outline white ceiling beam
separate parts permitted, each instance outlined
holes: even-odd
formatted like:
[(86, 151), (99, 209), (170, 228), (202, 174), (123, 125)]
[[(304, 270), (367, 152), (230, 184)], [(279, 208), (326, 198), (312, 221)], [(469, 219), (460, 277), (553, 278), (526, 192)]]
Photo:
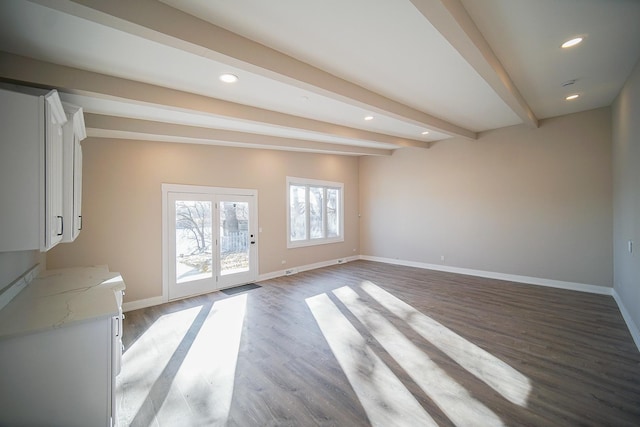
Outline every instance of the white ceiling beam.
[(429, 148), (428, 142), (373, 132), (244, 105), (168, 88), (50, 63), (7, 53), (0, 51), (0, 78), (54, 88), (69, 93), (116, 100), (141, 105), (160, 106), (180, 111), (200, 113), (237, 120), (270, 125), (359, 140), (391, 144), (401, 147), (414, 147)]
[(422, 14), (448, 41), (490, 86), (507, 105), (528, 125), (534, 127), (538, 127), (538, 121), (535, 115), (482, 34), (467, 12), (460, 0), (410, 0)]
[(473, 139), (477, 138), (476, 133), (368, 90), (261, 44), (154, 0), (116, 1), (92, 0), (30, 0), (35, 3), (90, 20), (176, 48), (209, 58), (329, 97), (343, 102), (450, 135)]
[(215, 129), (184, 125), (144, 120), (85, 113), (85, 122), (89, 136), (103, 138), (125, 139), (198, 144), (293, 151), (359, 156), (388, 156), (392, 154), (393, 150), (354, 146), (263, 135), (235, 131)]

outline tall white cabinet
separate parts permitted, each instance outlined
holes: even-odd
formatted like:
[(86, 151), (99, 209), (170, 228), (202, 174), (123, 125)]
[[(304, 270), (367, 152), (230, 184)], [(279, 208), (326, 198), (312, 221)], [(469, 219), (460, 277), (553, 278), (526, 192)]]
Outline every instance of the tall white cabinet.
[(80, 142), (86, 135), (81, 109), (68, 105), (66, 113), (56, 90), (46, 91), (39, 89), (3, 84), (0, 88), (0, 104), (3, 112), (0, 116), (0, 230), (0, 252), (7, 251), (36, 250), (47, 251), (60, 242), (74, 240), (81, 227), (81, 169), (82, 156)]
[(82, 228), (82, 150), (81, 141), (87, 137), (82, 108), (70, 104), (62, 103), (67, 116), (67, 122), (63, 128), (63, 158), (64, 174), (63, 176), (65, 184), (63, 188), (63, 215), (68, 224), (63, 231), (62, 242), (69, 242), (74, 241), (79, 234)]
[(62, 196), (64, 189), (64, 181), (63, 177), (64, 169), (62, 153), (63, 149), (63, 127), (67, 120), (57, 91), (52, 91), (39, 98), (44, 98), (44, 118), (45, 122), (44, 145), (44, 157), (45, 167), (44, 176), (45, 180), (44, 201), (44, 208), (45, 222), (44, 226), (45, 240), (40, 245), (40, 250), (48, 250), (54, 246), (62, 240), (64, 225), (64, 209)]

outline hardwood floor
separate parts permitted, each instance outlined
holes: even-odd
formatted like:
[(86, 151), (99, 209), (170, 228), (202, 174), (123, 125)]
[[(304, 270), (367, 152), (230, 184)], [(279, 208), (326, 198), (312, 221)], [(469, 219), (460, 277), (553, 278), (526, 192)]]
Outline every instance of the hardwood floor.
[(493, 425), (547, 426), (551, 425), (640, 426), (640, 355), (612, 297), (363, 261), (359, 261), (261, 282), (261, 288), (231, 296), (218, 292), (128, 313), (125, 319), (123, 369), (117, 380), (119, 425), (240, 426)]

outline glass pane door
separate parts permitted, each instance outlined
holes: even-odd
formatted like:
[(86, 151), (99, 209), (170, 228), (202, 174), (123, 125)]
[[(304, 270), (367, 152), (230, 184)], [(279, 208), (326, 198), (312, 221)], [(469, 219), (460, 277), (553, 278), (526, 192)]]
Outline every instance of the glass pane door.
[(221, 201), (219, 205), (220, 225), (220, 269), (221, 275), (234, 274), (234, 273), (245, 272), (249, 269), (249, 249), (250, 245), (248, 228), (249, 206), (248, 202), (235, 202)]
[(213, 203), (209, 201), (176, 200), (175, 207), (176, 219), (175, 223), (176, 241), (176, 283), (183, 283), (196, 280), (211, 278), (213, 274), (212, 239), (212, 219)]
[(220, 270), (220, 287), (226, 287), (255, 280), (256, 276), (255, 247), (256, 241), (253, 214), (255, 198), (251, 196), (231, 195), (218, 196), (219, 251), (218, 255)]
[(169, 271), (170, 279), (169, 298), (173, 299), (213, 291), (216, 287), (216, 269), (214, 261), (214, 221), (215, 201), (212, 196), (200, 194), (170, 193), (168, 199), (169, 209), (170, 267)]

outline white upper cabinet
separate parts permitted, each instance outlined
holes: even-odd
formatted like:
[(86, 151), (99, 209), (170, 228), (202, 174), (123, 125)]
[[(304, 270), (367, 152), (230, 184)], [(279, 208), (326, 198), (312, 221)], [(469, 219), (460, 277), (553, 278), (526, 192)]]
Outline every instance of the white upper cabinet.
[(69, 219), (64, 216), (64, 202), (63, 197), (65, 184), (64, 179), (63, 148), (64, 137), (63, 132), (63, 126), (68, 121), (57, 92), (52, 91), (44, 96), (45, 101), (45, 119), (47, 124), (45, 128), (45, 213), (45, 240), (40, 249), (46, 251), (62, 241), (64, 228), (69, 226)]
[(36, 250), (46, 251), (62, 240), (64, 229), (67, 225), (64, 215), (63, 200), (64, 182), (63, 147), (63, 126), (68, 121), (57, 92), (7, 85), (2, 85), (0, 89), (0, 130), (0, 252), (5, 251)]
[(64, 206), (63, 215), (68, 224), (64, 229), (62, 239), (63, 242), (70, 242), (75, 240), (82, 228), (82, 150), (81, 141), (87, 138), (82, 108), (66, 103), (63, 104), (68, 120), (63, 129), (64, 134), (63, 151), (64, 181), (63, 202)]

